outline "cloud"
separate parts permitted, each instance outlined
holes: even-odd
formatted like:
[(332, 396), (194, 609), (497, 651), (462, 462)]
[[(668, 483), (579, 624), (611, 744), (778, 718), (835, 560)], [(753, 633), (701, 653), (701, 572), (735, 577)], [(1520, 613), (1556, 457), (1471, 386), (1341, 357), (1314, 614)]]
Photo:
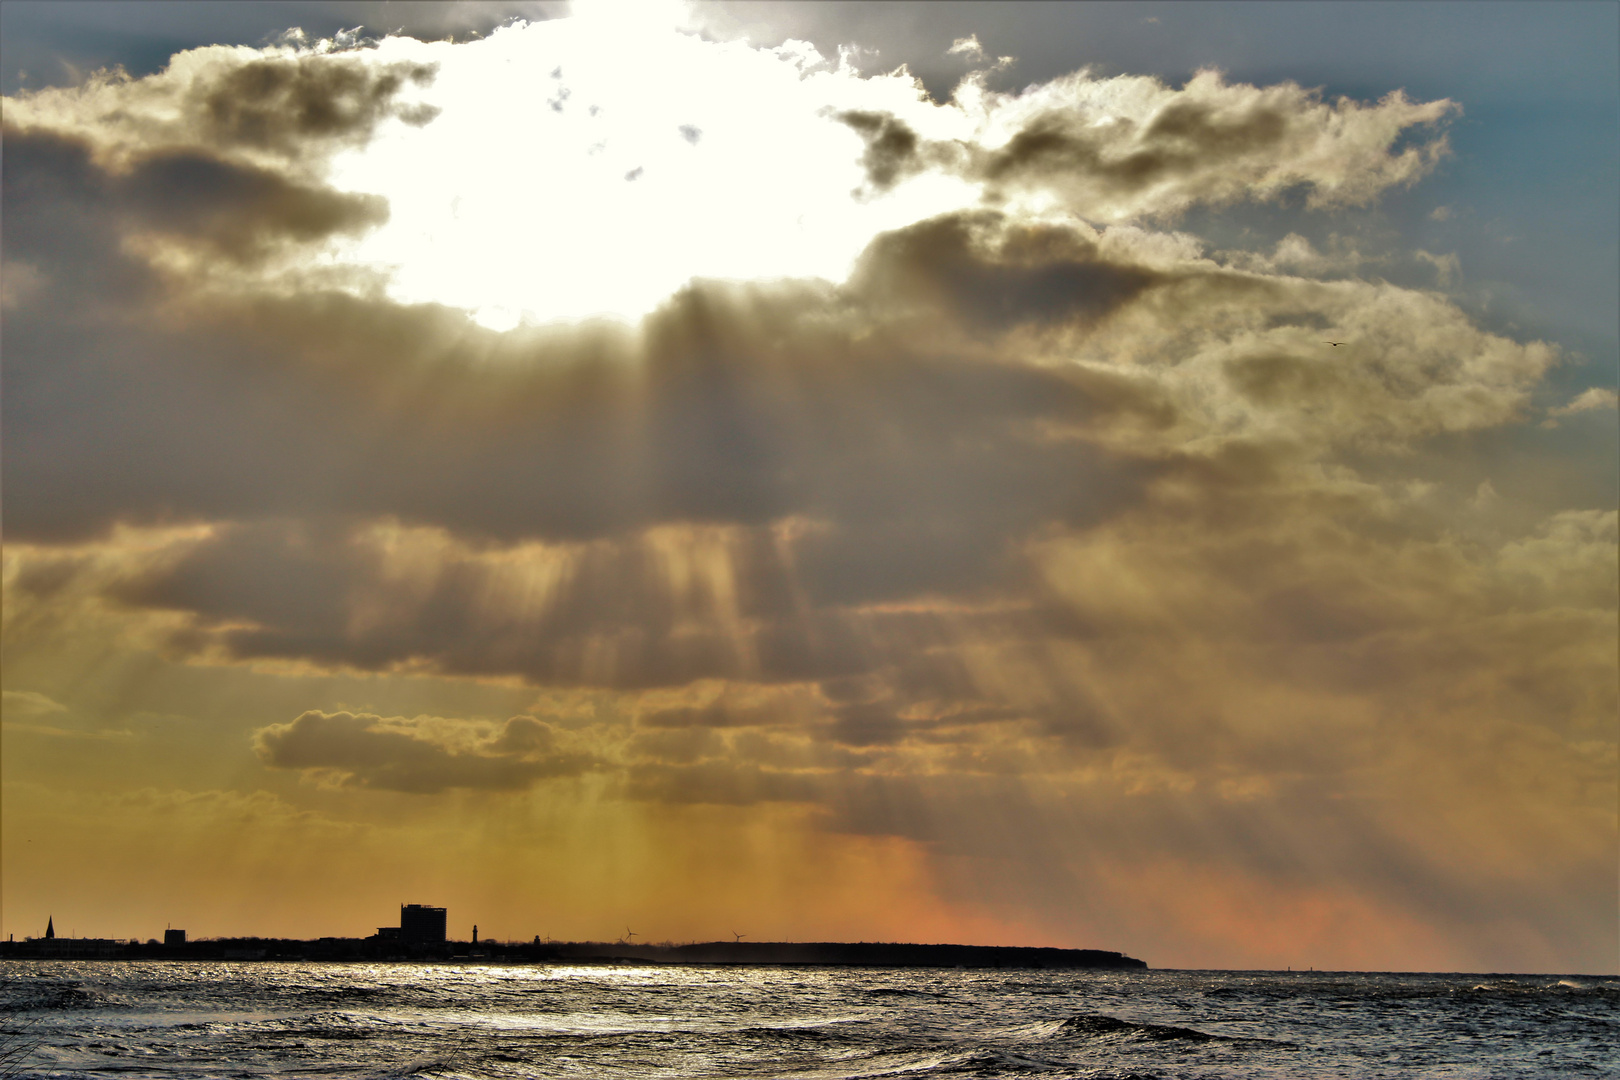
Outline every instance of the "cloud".
[(1227, 84), (1219, 73), (1204, 70), (1177, 91), (1151, 78), (1129, 77), (1101, 80), (1082, 72), (1015, 96), (994, 94), (969, 81), (956, 98), (978, 124), (972, 137), (926, 141), (897, 116), (855, 110), (838, 115), (867, 142), (863, 163), (873, 187), (882, 192), (902, 179), (932, 170), (954, 171), (981, 184), (991, 201), (1038, 195), (1057, 197), (1067, 209), (1093, 222), (1172, 217), (1198, 204), (1219, 206), (1246, 199), (1273, 200), (1301, 188), (1311, 209), (1364, 204), (1390, 186), (1408, 185), (1430, 171), (1447, 151), (1443, 135), (1420, 145), (1397, 146), (1411, 128), (1435, 126), (1459, 110), (1452, 102), (1412, 103), (1399, 91), (1370, 106), (1340, 98), (1331, 104), (1292, 83), (1265, 88)]
[(1620, 541), (1619, 514), (1613, 511), (1564, 511), (1543, 522), (1532, 535), (1505, 545), (1499, 558), (1504, 571), (1545, 589), (1548, 600), (1577, 609), (1602, 604), (1602, 598), (1612, 597), (1620, 587), (1620, 573), (1612, 556)]
[[(1098, 475), (1097, 496), (1128, 497), (1129, 477), (1087, 445), (1026, 439), (1017, 426), (1132, 409), (1131, 382), (1095, 372), (931, 354), (902, 339), (913, 327), (887, 310), (891, 299), (844, 294), (816, 285), (742, 288), (698, 283), (649, 321), (638, 349), (621, 334), (584, 329), (503, 336), (471, 330), (457, 312), (357, 300), (340, 293), (247, 297), (203, 294), (189, 307), (179, 349), (172, 329), (132, 307), (109, 334), (106, 319), (81, 327), (84, 313), (42, 307), (17, 321), (13, 394), (22, 400), (63, 382), (60, 414), (99, 431), (97, 440), (62, 446), (43, 429), (19, 438), (12, 523), (26, 536), (31, 513), (83, 531), (152, 507), (210, 517), (331, 507), (345, 513), (388, 514), (506, 538), (583, 539), (673, 520), (715, 520), (757, 525), (788, 516), (956, 515), (967, 500), (995, 515), (1024, 513), (1013, 478), (1082, 470)], [(976, 231), (949, 220), (880, 244), (864, 273), (893, 300), (926, 317), (934, 304), (962, 302), (964, 329), (991, 335), (1046, 321), (1095, 318), (1142, 286), (1152, 275), (1088, 256), (1083, 240), (1045, 263), (1017, 245), (1064, 243), (1063, 233), (1015, 233), (998, 248), (993, 221)], [(121, 388), (111, 399), (76, 396), (51, 360), (71, 340), (81, 382)], [(260, 401), (256, 419), (211, 420), (243, 394)], [(490, 497), (469, 498), (458, 470), (476, 460)], [(976, 454), (961, 438), (967, 433), (1007, 448), (1007, 456)], [(137, 353), (151, 358), (138, 381), (114, 358)], [(64, 485), (67, 473), (98, 469), (96, 485)], [(419, 422), (440, 430), (443, 443), (420, 440)], [(233, 348), (241, 361), (224, 368), (211, 358)], [(891, 417), (885, 430), (865, 423), (873, 409)], [(166, 412), (193, 418), (184, 428), (159, 421)], [(431, 390), (443, 378), (459, 387), (450, 397)], [(314, 488), (303, 480), (318, 470), (327, 480)], [(18, 330), (38, 326), (37, 345)], [(878, 304), (869, 319), (855, 305)], [(119, 445), (122, 464), (104, 452)]]
[(1554, 417), (1562, 417), (1595, 410), (1613, 410), (1620, 401), (1620, 396), (1612, 389), (1605, 387), (1590, 387), (1564, 405), (1554, 407), (1548, 410), (1548, 415)]
[(793, 773), (715, 763), (676, 765), (658, 763), (633, 766), (628, 773), (627, 794), (632, 798), (676, 806), (687, 804), (750, 806), (763, 802), (817, 802), (816, 784), (806, 777)]
[(358, 786), (426, 795), (454, 788), (500, 791), (524, 788), (543, 778), (577, 775), (592, 767), (594, 759), (550, 724), (529, 716), (515, 716), (498, 727), (426, 718), (382, 717), (372, 714), (310, 710), (286, 724), (274, 724), (255, 732), (254, 747), (261, 760), (271, 768), (294, 769), (325, 778), (340, 786)]
[(309, 243), (338, 233), (362, 231), (387, 221), (386, 203), (378, 196), (354, 196), (291, 184), (271, 173), (226, 164), (206, 156), (180, 153), (148, 157), (117, 184), (107, 198), (130, 208), (136, 227), (205, 245), (215, 253), (237, 261), (257, 259), (278, 242)]
[(40, 716), (67, 711), (67, 707), (36, 691), (23, 691), (5, 690), (0, 692), (0, 699), (3, 699), (5, 709), (15, 715)]
[[(1311, 465), (1345, 448), (1400, 448), (1434, 433), (1484, 428), (1514, 418), (1553, 352), (1482, 333), (1444, 300), (1378, 283), (1317, 281), (1226, 269), (1140, 230), (1020, 222), (999, 211), (947, 215), (877, 237), (846, 285), (693, 283), (644, 324), (638, 337), (589, 328), (494, 335), (448, 311), (331, 294), (198, 298), (183, 338), (133, 312), (113, 342), (74, 351), (101, 385), (119, 385), (119, 357), (150, 356), (141, 377), (101, 401), (57, 395), (53, 422), (100, 435), (67, 443), (27, 427), (8, 467), (8, 524), (20, 538), (93, 533), (123, 518), (213, 520), (210, 535), (123, 578), (112, 594), (123, 604), (178, 613), (191, 621), (180, 648), (378, 670), (420, 664), (441, 672), (635, 688), (715, 678), (792, 682), (863, 674), (896, 663), (957, 606), (959, 619), (1036, 619), (1025, 545), (1044, 532), (1097, 529), (1174, 484), (1238, 501), (1287, 482), (1309, 499)], [(31, 400), (64, 375), (25, 343), (11, 360), (12, 402)], [(65, 323), (40, 312), (39, 334), (60, 339)], [(1352, 344), (1330, 351), (1319, 340), (1329, 327)], [(209, 359), (229, 347), (239, 360), (227, 369)]]
[(410, 125), (429, 123), (439, 110), (429, 106), (399, 107), (394, 100), (407, 82), (421, 86), (430, 83), (437, 69), (427, 64), (395, 64), (379, 68), (361, 63), (325, 62), (306, 55), (248, 61), (207, 87), (199, 107), (210, 138), (221, 143), (287, 152), (306, 148), (311, 143), (364, 140), (386, 116), (394, 115)]
[[(652, 102), (618, 76), (625, 53), (603, 21), (564, 19), (504, 27), (483, 40), (457, 46), (390, 37), (368, 50), (332, 51), (286, 45), (267, 50), (204, 48), (176, 56), (166, 71), (140, 80), (106, 77), (80, 88), (20, 97), (7, 112), (9, 124), (92, 140), (97, 161), (110, 167), (158, 151), (187, 151), (329, 181), (345, 193), (376, 192), (390, 199), (390, 221), (344, 248), (343, 263), (378, 279), (395, 300), (460, 303), (492, 327), (611, 310), (635, 319), (689, 278), (839, 277), (874, 231), (977, 206), (1061, 207), (1094, 223), (1165, 218), (1188, 208), (1304, 191), (1315, 208), (1357, 204), (1422, 175), (1444, 150), (1444, 139), (1416, 137), (1455, 111), (1450, 102), (1413, 103), (1396, 94), (1378, 103), (1330, 102), (1296, 86), (1234, 86), (1208, 71), (1176, 90), (1152, 79), (1077, 74), (1012, 95), (993, 94), (972, 77), (945, 106), (926, 101), (903, 73), (866, 79), (797, 42), (766, 51), (662, 30), (637, 39), (643, 81), (669, 90)], [(586, 210), (577, 224), (490, 212), (525, 191), (520, 176), (542, 176), (545, 200)], [(483, 101), (495, 95), (523, 138), (465, 137), (491, 123)], [(608, 208), (602, 179), (632, 176), (637, 194)], [(544, 105), (565, 66), (578, 109)], [(498, 250), (550, 251), (550, 260), (499, 256)], [(670, 129), (702, 132), (702, 144), (670, 140)], [(628, 265), (604, 253), (634, 248), (643, 256)], [(747, 224), (717, 233), (705, 223), (722, 218)], [(545, 141), (547, 166), (536, 174), (535, 140)], [(846, 197), (864, 173), (871, 198)], [(434, 107), (447, 119), (412, 127)], [(458, 271), (443, 273), (444, 256), (455, 251)]]
[(825, 712), (826, 705), (812, 687), (796, 686), (773, 687), (729, 682), (709, 683), (698, 682), (688, 685), (675, 692), (655, 691), (642, 695), (636, 715), (636, 726), (642, 730), (797, 726)]
[(1443, 289), (1451, 286), (1456, 279), (1460, 277), (1460, 261), (1454, 253), (1437, 255), (1418, 248), (1413, 254), (1416, 258), (1433, 266), (1436, 271), (1439, 287)]
[(78, 139), (45, 132), (8, 129), (4, 136), (9, 163), (5, 185), (6, 211), (13, 224), (7, 246), (31, 267), (23, 284), (37, 295), (43, 282), (65, 273), (86, 276), (85, 285), (111, 285), (111, 300), (154, 287), (152, 266), (179, 252), (188, 261), (220, 258), (248, 265), (343, 234), (361, 232), (388, 220), (387, 202), (375, 195), (354, 195), (292, 181), (278, 173), (194, 151), (161, 151), (144, 157), (120, 171), (109, 172), (94, 166), (90, 145)]
[(1374, 257), (1363, 253), (1354, 238), (1330, 232), (1326, 251), (1318, 250), (1305, 236), (1290, 232), (1280, 239), (1270, 254), (1239, 249), (1214, 252), (1212, 257), (1223, 265), (1255, 273), (1308, 276), (1316, 278), (1345, 277), (1356, 275), (1365, 265), (1387, 260), (1387, 256)]
[[(920, 141), (916, 133), (892, 115), (860, 110), (851, 110), (838, 114), (838, 119), (861, 136), (867, 147), (861, 161), (869, 181), (879, 191), (888, 191), (899, 180), (923, 171), (928, 163), (921, 159), (918, 152)], [(949, 163), (949, 154), (934, 157), (937, 163)]]
[(852, 289), (866, 302), (903, 312), (909, 309), (940, 313), (969, 328), (1006, 331), (1024, 324), (1094, 324), (1162, 280), (1162, 276), (1125, 260), (1113, 261), (1102, 255), (1091, 233), (1060, 225), (1020, 225), (995, 212), (941, 216), (876, 238), (852, 274)]
[(45, 284), (45, 280), (36, 268), (23, 261), (8, 260), (0, 272), (0, 310), (8, 310), (22, 307)]
[(202, 151), (246, 164), (316, 167), (337, 149), (363, 144), (390, 118), (416, 126), (430, 122), (438, 110), (429, 104), (401, 101), (402, 91), (431, 85), (437, 69), (429, 62), (376, 62), (364, 53), (337, 53), (290, 44), (262, 50), (220, 45), (178, 53), (162, 72), (136, 80), (117, 70), (98, 72), (79, 86), (23, 92), (7, 100), (6, 124), (18, 131), (48, 130), (92, 142), (99, 164), (117, 169), (154, 152)]
[(1094, 199), (1104, 219), (1125, 214), (1175, 214), (1196, 203), (1224, 204), (1243, 198), (1272, 199), (1294, 187), (1308, 187), (1307, 206), (1361, 205), (1389, 186), (1410, 183), (1431, 169), (1446, 149), (1443, 138), (1394, 151), (1395, 142), (1412, 126), (1437, 124), (1457, 109), (1449, 100), (1417, 105), (1396, 91), (1372, 107), (1342, 99), (1327, 105), (1316, 94), (1289, 83), (1267, 88), (1226, 84), (1218, 73), (1205, 71), (1177, 92), (1143, 79), (1102, 87), (1077, 78), (1052, 86), (1053, 107), (1038, 108), (1036, 101), (1020, 101), (1021, 122), (1005, 144), (982, 158), (978, 168), (989, 182), (1014, 189), (1035, 183), (1057, 185), (1083, 214)]

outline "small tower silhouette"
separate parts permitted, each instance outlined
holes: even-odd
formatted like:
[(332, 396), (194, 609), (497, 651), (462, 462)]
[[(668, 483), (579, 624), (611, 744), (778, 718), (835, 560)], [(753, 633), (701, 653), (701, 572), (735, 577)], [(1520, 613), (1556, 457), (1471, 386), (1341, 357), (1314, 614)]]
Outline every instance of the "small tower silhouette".
[(46, 939), (54, 939), (56, 935), (55, 935), (53, 918), (48, 915), (48, 922), (47, 929), (44, 935)]

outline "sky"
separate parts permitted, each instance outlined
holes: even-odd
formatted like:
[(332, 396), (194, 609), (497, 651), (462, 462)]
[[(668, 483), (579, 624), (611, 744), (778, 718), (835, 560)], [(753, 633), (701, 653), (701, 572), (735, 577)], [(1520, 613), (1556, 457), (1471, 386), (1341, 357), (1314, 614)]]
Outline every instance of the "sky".
[(4, 139), (3, 360), (4, 694), (0, 752), (0, 933), (149, 938), (171, 924), (192, 935), (366, 936), (410, 902), (447, 906), (452, 937), (673, 940), (889, 940), (1118, 949), (1158, 967), (1614, 973), (1620, 960), (1616, 380), (1620, 341), (1620, 4), (834, 3), (6, 3), (0, 7)]

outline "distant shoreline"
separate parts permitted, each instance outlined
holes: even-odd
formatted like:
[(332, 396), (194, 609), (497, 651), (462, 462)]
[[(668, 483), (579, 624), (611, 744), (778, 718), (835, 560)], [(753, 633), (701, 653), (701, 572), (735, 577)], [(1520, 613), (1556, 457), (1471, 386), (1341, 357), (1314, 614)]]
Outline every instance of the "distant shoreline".
[(642, 963), (696, 966), (828, 966), (851, 967), (1015, 968), (1082, 970), (1146, 970), (1147, 963), (1114, 951), (1042, 947), (870, 942), (716, 942), (677, 944), (638, 944), (623, 942), (436, 942), (411, 944), (367, 938), (322, 938), (313, 940), (250, 938), (200, 940), (168, 945), (100, 939), (53, 938), (0, 943), (0, 959), (29, 960), (70, 959), (118, 960), (343, 961), (391, 962), (484, 960), (515, 963)]

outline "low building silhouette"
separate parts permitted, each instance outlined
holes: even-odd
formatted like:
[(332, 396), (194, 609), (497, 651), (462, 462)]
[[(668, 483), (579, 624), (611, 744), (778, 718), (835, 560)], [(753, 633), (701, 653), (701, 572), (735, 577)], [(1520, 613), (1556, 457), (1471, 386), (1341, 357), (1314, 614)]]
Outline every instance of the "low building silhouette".
[(39, 959), (109, 959), (122, 957), (127, 943), (116, 939), (58, 937), (54, 929), (54, 917), (50, 916), (43, 936), (39, 938), (27, 938), (21, 943), (9, 941), (5, 944), (4, 955), (8, 957)]

